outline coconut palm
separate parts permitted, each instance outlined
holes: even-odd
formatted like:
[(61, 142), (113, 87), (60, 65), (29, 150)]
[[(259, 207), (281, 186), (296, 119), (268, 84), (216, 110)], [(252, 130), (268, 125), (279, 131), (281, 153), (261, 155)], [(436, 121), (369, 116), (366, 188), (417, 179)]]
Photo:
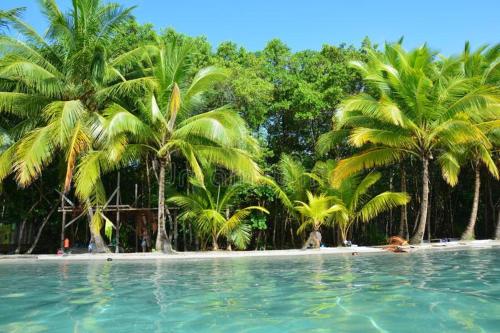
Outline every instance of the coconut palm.
[(305, 201), (307, 198), (307, 192), (312, 190), (310, 189), (312, 184), (310, 175), (300, 161), (289, 155), (283, 154), (278, 162), (279, 182), (278, 182), (268, 177), (259, 178), (261, 182), (266, 184), (271, 187), (284, 206), (287, 210), (289, 215), (287, 220), (292, 217), (296, 217), (297, 212), (294, 205), (294, 201)]
[(447, 175), (453, 182), (457, 181), (460, 170), (462, 165), (468, 162), (471, 164), (474, 172), (474, 190), (472, 206), (468, 224), (464, 232), (461, 237), (464, 240), (470, 240), (475, 238), (475, 231), (474, 231), (477, 218), (481, 180), (481, 171), (482, 167), (485, 167), (491, 175), (497, 179), (499, 178), (499, 173), (492, 156), (491, 146), (488, 147), (481, 143), (471, 143), (466, 145), (455, 148), (446, 153), (446, 163), (454, 163), (454, 168)]
[[(474, 239), (475, 235), (474, 231), (476, 222), (479, 203), (479, 195), (481, 183), (481, 168), (484, 166), (492, 176), (498, 179), (499, 175), (498, 169), (493, 158), (493, 145), (499, 146), (500, 140), (499, 130), (500, 126), (500, 121), (492, 112), (492, 118), (485, 121), (484, 117), (472, 118), (476, 123), (476, 127), (481, 130), (488, 140), (484, 140), (471, 142), (465, 145), (450, 147), (450, 151), (442, 156), (441, 163), (446, 163), (452, 166), (446, 169), (449, 171), (443, 175), (451, 185), (455, 185), (458, 181), (458, 176), (462, 165), (468, 162), (471, 162), (474, 172), (474, 193), (471, 213), (467, 227), (462, 236), (463, 240)], [(483, 86), (492, 86), (497, 85), (500, 73), (499, 67), (500, 61), (500, 43), (494, 46), (489, 48), (485, 46), (479, 48), (475, 51), (471, 52), (469, 43), (467, 41), (463, 52), (459, 59), (461, 65), (460, 69), (464, 76), (470, 79), (479, 88)]]
[(214, 67), (206, 67), (192, 74), (191, 58), (197, 52), (189, 42), (165, 41), (157, 40), (155, 44), (140, 47), (117, 58), (112, 64), (114, 71), (121, 81), (101, 91), (102, 96), (126, 99), (130, 96), (142, 95), (146, 97), (122, 104), (115, 103), (108, 108), (101, 120), (100, 131), (104, 149), (91, 152), (85, 157), (77, 174), (77, 193), (83, 197), (90, 195), (98, 182), (100, 175), (148, 154), (152, 156), (158, 168), (158, 233), (156, 243), (156, 251), (171, 252), (170, 240), (165, 227), (166, 210), (165, 203), (165, 177), (174, 157), (179, 156), (186, 160), (198, 181), (203, 182), (202, 166), (218, 165), (232, 171), (241, 176), (253, 180), (259, 176), (260, 169), (251, 157), (258, 155), (258, 145), (250, 135), (245, 123), (241, 117), (227, 106), (204, 112), (202, 94), (226, 77), (225, 71)]
[(328, 222), (333, 222), (330, 218), (334, 212), (338, 212), (339, 208), (332, 205), (333, 201), (333, 198), (322, 193), (316, 195), (307, 190), (306, 194), (307, 198), (307, 202), (297, 200), (296, 203), (298, 204), (295, 208), (302, 216), (304, 218), (302, 223), (296, 233), (301, 233), (311, 226), (313, 232), (319, 232), (321, 226)]
[(292, 244), (294, 243), (293, 232), (293, 226), (292, 221), (301, 219), (300, 215), (295, 208), (295, 201), (305, 201), (307, 198), (307, 193), (311, 188), (311, 178), (309, 177), (305, 167), (295, 158), (287, 154), (283, 154), (278, 163), (278, 172), (279, 181), (277, 181), (268, 176), (259, 177), (259, 183), (264, 184), (270, 187), (274, 193), (274, 194), (281, 202), (286, 211), (286, 215), (284, 223), (286, 227), (290, 223), (290, 229)]
[[(33, 28), (14, 15), (8, 17), (12, 27), (18, 31), (23, 38), (18, 40), (7, 36), (0, 37), (1, 58), (0, 63), (0, 112), (8, 113), (20, 120), (18, 124), (10, 131), (14, 133), (12, 144), (0, 155), (0, 181), (13, 172), (17, 183), (24, 188), (41, 175), (44, 168), (56, 158), (64, 158), (66, 173), (62, 192), (69, 192), (75, 166), (80, 156), (92, 146), (94, 137), (94, 129), (99, 113), (107, 101), (98, 97), (96, 93), (105, 86), (106, 69), (113, 38), (130, 16), (131, 8), (126, 9), (117, 4), (109, 3), (104, 4), (99, 0), (74, 0), (68, 13), (63, 13), (53, 0), (40, 1), (43, 14), (48, 22), (48, 30), (43, 38)], [(93, 234), (99, 249), (104, 245), (99, 234)]]
[(333, 204), (332, 207), (335, 211), (332, 215), (333, 221), (338, 226), (343, 243), (347, 240), (347, 236), (350, 229), (354, 223), (359, 222), (366, 223), (378, 216), (380, 214), (393, 208), (407, 204), (410, 199), (407, 193), (386, 191), (375, 195), (371, 190), (376, 183), (380, 180), (381, 174), (377, 172), (373, 172), (363, 177), (359, 174), (351, 175), (341, 181), (339, 185), (330, 176), (337, 165), (335, 161), (330, 160), (325, 162), (318, 162), (315, 167), (311, 175), (319, 184), (320, 190), (329, 195)]
[[(422, 241), (426, 225), (429, 195), (429, 163), (437, 156), (439, 160), (450, 146), (461, 145), (470, 142), (485, 142), (485, 136), (474, 124), (473, 118), (488, 119), (496, 112), (492, 107), (498, 104), (499, 96), (499, 87), (489, 85), (475, 86), (472, 81), (458, 72), (460, 63), (453, 59), (444, 59), (437, 61), (434, 53), (425, 45), (408, 52), (399, 44), (386, 45), (383, 52), (367, 49), (367, 61), (351, 63), (362, 76), (369, 90), (344, 100), (334, 120), (335, 125), (334, 132), (326, 135), (319, 143), (319, 151), (331, 148), (332, 142), (327, 139), (334, 136), (335, 131), (349, 132), (348, 142), (355, 147), (363, 148), (361, 152), (339, 162), (332, 176), (336, 186), (340, 185), (343, 179), (362, 170), (395, 163), (405, 158), (412, 157), (419, 159), (422, 164), (422, 191), (418, 225), (415, 233), (411, 239), (411, 243), (416, 244)], [(444, 174), (448, 173), (449, 163), (440, 163)]]
[(311, 180), (305, 167), (296, 159), (289, 155), (283, 154), (278, 164), (280, 175), (280, 183), (282, 183), (282, 187), (291, 202), (298, 200), (305, 200), (307, 191), (310, 190), (311, 184)]
[(180, 220), (186, 222), (193, 221), (195, 226), (200, 233), (211, 238), (213, 250), (218, 250), (220, 236), (225, 237), (228, 243), (228, 249), (233, 244), (239, 249), (245, 249), (250, 241), (251, 237), (250, 231), (251, 227), (245, 223), (245, 219), (250, 215), (252, 211), (268, 212), (265, 208), (258, 206), (253, 206), (237, 209), (232, 208), (237, 196), (248, 185), (243, 183), (235, 183), (228, 186), (214, 185), (207, 182), (203, 184), (196, 179), (192, 179), (193, 191), (186, 195), (177, 195), (168, 199), (168, 201), (178, 206), (183, 210), (179, 217)]

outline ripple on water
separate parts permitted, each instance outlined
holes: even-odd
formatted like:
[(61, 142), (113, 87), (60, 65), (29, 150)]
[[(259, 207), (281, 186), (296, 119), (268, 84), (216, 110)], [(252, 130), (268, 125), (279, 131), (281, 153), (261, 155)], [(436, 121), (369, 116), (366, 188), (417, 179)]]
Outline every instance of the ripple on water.
[(500, 249), (395, 255), (361, 256), (354, 258), (343, 256), (316, 256), (312, 257), (219, 259), (202, 261), (168, 262), (143, 262), (0, 263), (0, 332), (114, 332), (137, 331), (188, 332), (333, 332), (388, 332), (414, 330), (433, 332), (496, 332), (500, 326)]

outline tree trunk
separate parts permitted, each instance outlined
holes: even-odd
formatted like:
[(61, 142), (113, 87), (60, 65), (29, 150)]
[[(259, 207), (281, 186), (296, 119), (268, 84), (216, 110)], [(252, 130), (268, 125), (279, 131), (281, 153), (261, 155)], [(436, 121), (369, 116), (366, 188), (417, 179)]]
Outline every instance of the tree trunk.
[(17, 246), (15, 250), (15, 254), (19, 254), (21, 249), (22, 244), (22, 240), (25, 227), (27, 220), (27, 218), (25, 218), (22, 222), (19, 231), (18, 238), (18, 242)]
[[(388, 235), (392, 235), (393, 223), (393, 210), (391, 207), (389, 210), (389, 219), (390, 220), (386, 221), (386, 238), (388, 238)], [(394, 189), (393, 183), (394, 173), (392, 169), (390, 173), (389, 185), (389, 189), (392, 193)], [(363, 225), (363, 227), (363, 234), (364, 236), (364, 231), (365, 229)]]
[(422, 197), (420, 209), (420, 217), (417, 229), (415, 233), (410, 240), (410, 244), (422, 244), (423, 238), (425, 231), (427, 219), (427, 215), (429, 195), (429, 159), (427, 155), (422, 158), (422, 168), (423, 166), (422, 173), (423, 171), (422, 178)]
[(156, 243), (155, 247), (158, 252), (160, 251), (166, 253), (173, 253), (171, 243), (166, 231), (165, 206), (165, 182), (166, 162), (162, 159), (159, 163), (159, 179), (158, 208), (158, 229)]
[(174, 215), (173, 219), (174, 223), (173, 232), (174, 248), (177, 252), (178, 248), (178, 226), (177, 215)]
[(315, 229), (315, 230), (311, 232), (307, 240), (304, 244), (302, 248), (303, 249), (311, 248), (318, 249), (321, 247), (321, 243), (322, 237), (320, 231)]
[(89, 218), (89, 228), (90, 232), (95, 244), (97, 253), (110, 253), (109, 249), (105, 243), (100, 233), (100, 230), (95, 230), (92, 226), (93, 215), (93, 211), (91, 205), (89, 201), (87, 201)]
[(277, 219), (277, 215), (275, 212), (274, 216), (273, 225), (273, 234), (272, 239), (273, 249), (276, 249), (276, 229), (277, 225), (276, 227)]
[(429, 242), (430, 244), (431, 236), (431, 213), (433, 206), (432, 196), (434, 192), (433, 193), (432, 188), (430, 185), (429, 190), (429, 199), (428, 203), (426, 224), (427, 224), (426, 228), (427, 234), (427, 239)]
[(217, 241), (217, 237), (215, 233), (213, 234), (212, 235), (212, 250), (215, 251), (219, 250), (218, 244)]
[(31, 246), (26, 252), (26, 254), (31, 254), (36, 247), (43, 230), (50, 218), (56, 210), (58, 208), (58, 204), (56, 204), (45, 218), (42, 223), (33, 242)]
[[(402, 205), (401, 208), (401, 212), (399, 230), (399, 236), (405, 239), (409, 238), (408, 226), (408, 222), (407, 205)], [(406, 174), (405, 170), (402, 165), (401, 168), (401, 192), (405, 192), (407, 191), (406, 180)]]
[(261, 234), (262, 232), (260, 229), (257, 234), (255, 245), (255, 251), (259, 250), (259, 246), (261, 238)]
[(471, 240), (475, 238), (475, 233), (474, 231), (477, 218), (478, 207), (479, 203), (480, 185), (481, 180), (480, 179), (480, 169), (479, 165), (476, 165), (475, 170), (475, 182), (473, 202), (472, 209), (468, 225), (461, 238), (463, 240)]
[(15, 254), (19, 254), (21, 250), (23, 234), (24, 232), (25, 226), (29, 217), (29, 216), (31, 213), (36, 207), (41, 200), (42, 199), (40, 199), (31, 206), (21, 224), (18, 236), (18, 242), (17, 246), (15, 250)]
[(290, 232), (291, 240), (292, 248), (294, 248), (295, 247), (294, 234), (292, 222), (290, 219)]
[(496, 231), (495, 238), (496, 240), (500, 240), (500, 211), (499, 209), (497, 220)]
[(116, 204), (116, 227), (115, 225), (116, 231), (116, 236), (115, 241), (116, 239), (115, 253), (119, 253), (120, 241), (120, 213), (119, 207), (120, 203), (120, 171), (118, 171), (117, 176), (117, 183)]
[(348, 232), (347, 228), (339, 228), (340, 232), (341, 240), (341, 244), (343, 247), (346, 242), (347, 240), (347, 232)]

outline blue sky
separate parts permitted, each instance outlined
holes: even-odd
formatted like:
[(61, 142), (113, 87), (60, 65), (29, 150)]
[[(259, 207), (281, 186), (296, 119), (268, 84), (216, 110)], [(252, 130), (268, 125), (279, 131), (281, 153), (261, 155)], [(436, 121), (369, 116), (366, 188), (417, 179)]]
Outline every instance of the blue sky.
[[(215, 46), (224, 41), (231, 40), (251, 50), (257, 50), (263, 48), (268, 40), (279, 37), (295, 51), (305, 49), (319, 49), (324, 43), (335, 44), (343, 43), (359, 45), (364, 36), (368, 36), (373, 42), (393, 41), (404, 35), (406, 47), (416, 47), (427, 41), (433, 48), (447, 55), (461, 52), (465, 40), (470, 40), (474, 47), (484, 43), (500, 43), (500, 0), (476, 0), (472, 1), (456, 0), (414, 0), (410, 1), (398, 0), (301, 0), (214, 0), (210, 1), (198, 0), (189, 1), (147, 0), (114, 0), (126, 6), (138, 5), (134, 13), (140, 23), (152, 23), (158, 28), (172, 27), (178, 31), (194, 36), (203, 35)], [(24, 18), (38, 29), (44, 30), (45, 24), (39, 11), (37, 2), (33, 0), (1, 0), (0, 8), (5, 9), (20, 6), (29, 7)], [(62, 7), (67, 8), (70, 0), (58, 0)]]

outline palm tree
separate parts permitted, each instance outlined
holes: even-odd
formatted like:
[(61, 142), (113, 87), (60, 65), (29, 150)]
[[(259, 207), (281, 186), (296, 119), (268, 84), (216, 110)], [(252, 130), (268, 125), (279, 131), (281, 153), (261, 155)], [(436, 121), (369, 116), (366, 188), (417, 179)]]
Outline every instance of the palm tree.
[[(130, 16), (131, 8), (126, 9), (117, 4), (109, 3), (104, 4), (99, 0), (74, 0), (68, 13), (63, 13), (53, 0), (40, 1), (43, 13), (49, 24), (45, 37), (40, 36), (33, 28), (12, 14), (8, 18), (12, 25), (24, 38), (23, 40), (4, 36), (0, 37), (0, 48), (2, 52), (0, 63), (0, 78), (2, 82), (0, 94), (0, 112), (7, 112), (21, 120), (12, 130), (15, 134), (13, 143), (0, 155), (0, 181), (13, 172), (20, 187), (25, 187), (39, 177), (45, 167), (58, 157), (63, 156), (66, 167), (66, 174), (62, 193), (69, 192), (75, 166), (81, 155), (91, 148), (94, 140), (94, 129), (99, 119), (99, 114), (107, 100), (98, 97), (98, 91), (105, 86), (107, 73), (106, 66), (109, 59), (113, 38)], [(105, 247), (100, 234), (92, 232), (99, 250)]]
[(196, 227), (201, 234), (211, 237), (213, 250), (219, 250), (218, 240), (221, 236), (226, 237), (228, 244), (228, 249), (233, 244), (239, 249), (245, 249), (250, 241), (251, 237), (249, 225), (245, 223), (245, 219), (255, 210), (267, 213), (269, 212), (261, 206), (251, 206), (239, 209), (233, 209), (233, 205), (235, 201), (236, 197), (247, 184), (241, 183), (235, 183), (225, 187), (207, 183), (203, 184), (192, 178), (193, 191), (186, 195), (179, 195), (169, 198), (168, 201), (177, 205), (183, 210), (179, 217), (180, 221), (193, 221)]
[(307, 195), (307, 191), (310, 190), (311, 184), (311, 180), (305, 167), (298, 160), (287, 154), (283, 154), (278, 164), (278, 168), (280, 173), (280, 181), (283, 189), (291, 202), (305, 199)]
[(294, 246), (294, 234), (292, 221), (301, 219), (294, 205), (294, 201), (303, 201), (307, 199), (307, 193), (311, 188), (311, 179), (308, 174), (305, 167), (295, 158), (287, 154), (283, 154), (278, 163), (278, 181), (268, 176), (263, 176), (258, 179), (259, 183), (264, 184), (270, 187), (274, 194), (281, 202), (286, 211), (284, 225), (286, 231), (286, 225), (290, 224), (290, 232), (292, 244)]
[(484, 165), (491, 175), (497, 179), (499, 178), (499, 174), (498, 169), (492, 157), (491, 146), (488, 147), (481, 143), (473, 143), (460, 147), (455, 147), (455, 149), (447, 154), (447, 158), (450, 162), (448, 163), (455, 163), (453, 170), (446, 176), (452, 178), (457, 178), (460, 171), (460, 165), (470, 160), (474, 171), (474, 192), (472, 206), (468, 224), (464, 232), (461, 237), (462, 240), (470, 240), (475, 239), (475, 226), (477, 218), (481, 180), (481, 167)]
[[(334, 120), (335, 125), (334, 132), (326, 135), (319, 143), (319, 151), (331, 147), (332, 143), (324, 138), (334, 137), (335, 131), (349, 133), (348, 142), (355, 147), (364, 149), (360, 152), (339, 162), (332, 176), (337, 187), (343, 179), (362, 170), (395, 163), (412, 156), (422, 162), (422, 188), (418, 227), (410, 242), (416, 244), (422, 242), (426, 224), (429, 195), (429, 164), (437, 154), (439, 161), (450, 147), (476, 141), (485, 142), (484, 134), (474, 125), (472, 118), (489, 118), (487, 110), (499, 102), (499, 87), (487, 85), (477, 87), (457, 70), (460, 64), (453, 59), (444, 59), (436, 61), (434, 53), (425, 45), (408, 52), (399, 44), (386, 45), (383, 52), (367, 49), (367, 62), (353, 62), (352, 66), (359, 70), (369, 90), (344, 100)], [(444, 173), (448, 173), (449, 164), (440, 163)]]
[(347, 240), (347, 236), (350, 229), (354, 223), (359, 222), (367, 223), (382, 213), (396, 207), (405, 205), (409, 202), (410, 198), (406, 193), (386, 191), (375, 195), (371, 191), (372, 187), (380, 180), (381, 174), (377, 172), (373, 172), (363, 177), (359, 174), (351, 175), (341, 181), (339, 186), (330, 176), (337, 165), (335, 161), (329, 160), (325, 162), (318, 162), (315, 167), (311, 175), (320, 184), (320, 190), (330, 196), (336, 211), (332, 215), (334, 222), (338, 225), (343, 243)]
[[(455, 167), (448, 168), (449, 172), (443, 175), (451, 185), (457, 184), (461, 164), (471, 161), (473, 167), (475, 178), (474, 193), (472, 207), (468, 225), (461, 238), (465, 240), (475, 239), (475, 233), (474, 231), (477, 218), (481, 180), (480, 174), (481, 168), (484, 165), (491, 175), (497, 179), (499, 178), (499, 172), (492, 155), (493, 142), (497, 145), (500, 141), (498, 135), (494, 135), (500, 126), (500, 121), (497, 114), (484, 109), (491, 114), (488, 120), (484, 121), (486, 117), (476, 118), (472, 119), (477, 122), (476, 125), (488, 139), (474, 142), (461, 146), (451, 146), (449, 153), (443, 155), (443, 163), (447, 163)], [(463, 75), (468, 78), (479, 88), (483, 86), (496, 86), (498, 81), (500, 72), (498, 68), (500, 52), (500, 43), (494, 46), (489, 48), (485, 46), (479, 48), (475, 51), (471, 52), (469, 43), (467, 41), (463, 52), (459, 59)]]
[(332, 222), (330, 218), (334, 212), (338, 212), (339, 208), (332, 205), (332, 197), (328, 196), (323, 193), (316, 195), (308, 191), (306, 193), (307, 199), (307, 203), (302, 201), (297, 200), (296, 202), (298, 205), (294, 208), (305, 218), (296, 233), (301, 233), (305, 231), (306, 228), (311, 227), (313, 232), (319, 232), (321, 226), (328, 222)]
[(189, 42), (166, 41), (157, 40), (155, 44), (140, 47), (117, 58), (112, 64), (116, 76), (121, 78), (120, 82), (101, 91), (102, 95), (125, 99), (129, 96), (143, 95), (147, 97), (130, 102), (128, 106), (115, 103), (108, 108), (101, 120), (102, 140), (107, 148), (89, 153), (82, 162), (77, 174), (77, 192), (82, 198), (91, 194), (101, 175), (146, 155), (152, 156), (158, 167), (158, 231), (156, 243), (156, 251), (171, 252), (170, 239), (166, 232), (165, 179), (167, 168), (172, 167), (172, 158), (177, 155), (183, 157), (188, 163), (196, 178), (203, 184), (202, 166), (218, 165), (249, 179), (254, 180), (259, 177), (261, 171), (251, 156), (257, 156), (259, 151), (257, 143), (251, 136), (242, 118), (227, 106), (204, 112), (202, 94), (226, 77), (225, 71), (214, 67), (203, 68), (192, 75), (191, 59), (195, 51)]

